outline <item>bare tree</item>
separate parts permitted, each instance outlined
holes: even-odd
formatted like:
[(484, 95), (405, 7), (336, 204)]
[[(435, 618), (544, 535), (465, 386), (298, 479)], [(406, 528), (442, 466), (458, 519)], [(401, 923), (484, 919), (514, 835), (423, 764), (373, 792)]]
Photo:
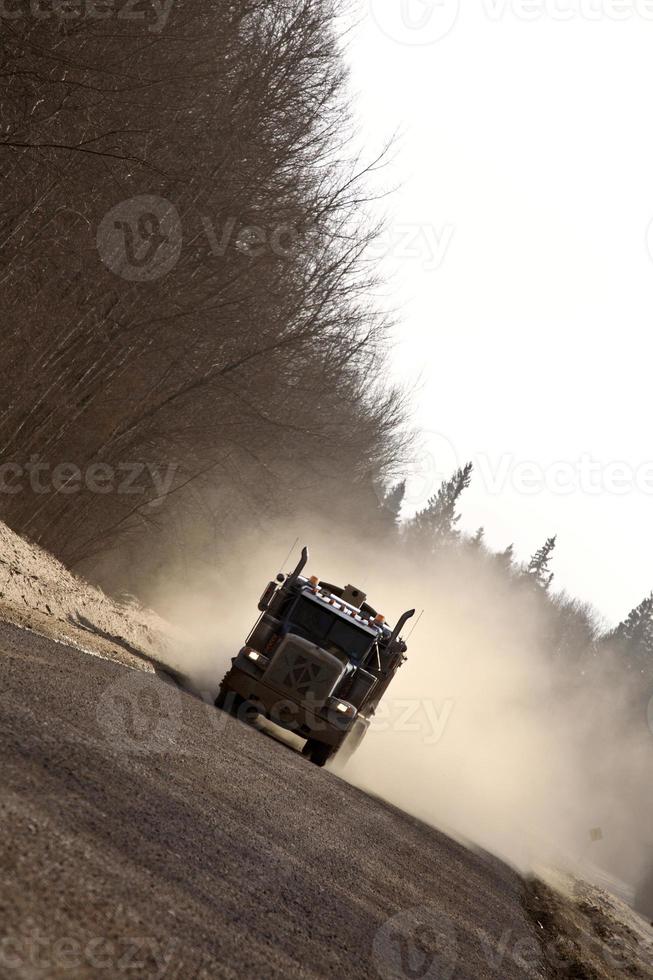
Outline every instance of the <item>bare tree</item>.
[[(346, 82), (336, 31), (339, 9), (327, 0), (238, 0), (174, 4), (164, 31), (139, 20), (8, 21), (0, 74), (0, 173), (3, 183), (1, 287), (7, 327), (4, 350), (5, 401), (0, 417), (1, 462), (29, 468), (31, 475), (0, 495), (0, 516), (68, 560), (96, 569), (99, 554), (112, 553), (112, 569), (143, 536), (167, 552), (166, 536), (188, 515), (214, 533), (228, 533), (224, 502), (235, 498), (247, 520), (264, 512), (284, 512), (293, 486), (333, 499), (335, 486), (369, 504), (370, 486), (388, 479), (401, 455), (402, 398), (384, 384), (386, 320), (370, 303), (375, 274), (367, 260), (367, 246), (377, 230), (366, 222), (365, 207), (380, 159), (363, 164), (353, 147)], [(94, 468), (143, 467), (127, 492), (98, 493), (71, 476), (43, 493), (33, 486), (64, 462), (86, 475)], [(163, 501), (151, 471), (175, 472)], [(255, 474), (243, 488), (240, 473)]]

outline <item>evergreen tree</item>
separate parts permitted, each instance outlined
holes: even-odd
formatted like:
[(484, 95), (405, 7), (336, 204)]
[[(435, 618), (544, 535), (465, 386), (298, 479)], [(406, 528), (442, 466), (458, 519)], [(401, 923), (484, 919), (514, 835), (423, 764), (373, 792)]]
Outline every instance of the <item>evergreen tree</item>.
[(610, 637), (626, 655), (653, 663), (653, 593), (646, 598), (631, 611), (626, 619), (619, 624)]
[(502, 552), (498, 553), (494, 556), (496, 561), (503, 570), (510, 573), (513, 569), (514, 557), (514, 544), (512, 543)]
[(470, 539), (470, 543), (473, 548), (480, 550), (484, 546), (484, 541), (485, 529), (481, 525), (477, 530), (474, 536)]
[(381, 508), (384, 518), (394, 527), (398, 526), (400, 513), (404, 498), (406, 489), (406, 481), (403, 480), (387, 492), (381, 503)]
[(555, 574), (549, 570), (549, 563), (556, 545), (557, 536), (548, 539), (542, 547), (535, 552), (530, 561), (528, 566), (527, 573), (537, 585), (545, 590), (549, 588)]
[(470, 485), (473, 466), (471, 462), (455, 472), (450, 480), (444, 482), (435, 495), (430, 498), (425, 508), (417, 514), (411, 523), (410, 530), (421, 538), (430, 541), (434, 547), (457, 542), (460, 533), (457, 527), (460, 517), (456, 510), (461, 494)]

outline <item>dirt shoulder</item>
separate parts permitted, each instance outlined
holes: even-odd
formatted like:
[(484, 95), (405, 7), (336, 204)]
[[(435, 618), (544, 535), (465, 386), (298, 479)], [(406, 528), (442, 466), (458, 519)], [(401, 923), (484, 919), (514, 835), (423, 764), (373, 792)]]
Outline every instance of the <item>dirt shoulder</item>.
[(102, 657), (108, 657), (133, 668), (151, 671), (159, 664), (174, 664), (176, 645), (185, 641), (165, 621), (129, 596), (122, 602), (116, 602), (69, 571), (51, 555), (16, 534), (0, 521), (0, 620), (34, 631), (54, 640)]
[(550, 976), (568, 980), (650, 980), (653, 976), (653, 929), (646, 921), (616, 897), (582, 880), (558, 873), (551, 873), (529, 880), (526, 904), (530, 916), (538, 929), (544, 961)]

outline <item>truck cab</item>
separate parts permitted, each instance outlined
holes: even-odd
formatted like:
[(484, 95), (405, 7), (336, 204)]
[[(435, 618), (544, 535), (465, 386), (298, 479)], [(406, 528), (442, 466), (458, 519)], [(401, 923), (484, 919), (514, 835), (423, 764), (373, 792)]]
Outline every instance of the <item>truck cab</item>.
[(222, 681), (215, 705), (247, 720), (259, 713), (306, 740), (303, 754), (321, 767), (338, 751), (349, 757), (363, 739), (378, 703), (404, 660), (407, 647), (398, 634), (415, 610), (404, 613), (393, 630), (369, 603), (363, 592), (351, 585), (341, 587), (302, 575), (308, 560), (308, 548), (304, 548), (298, 565), (290, 575), (281, 574), (264, 589), (258, 606), (261, 615)]

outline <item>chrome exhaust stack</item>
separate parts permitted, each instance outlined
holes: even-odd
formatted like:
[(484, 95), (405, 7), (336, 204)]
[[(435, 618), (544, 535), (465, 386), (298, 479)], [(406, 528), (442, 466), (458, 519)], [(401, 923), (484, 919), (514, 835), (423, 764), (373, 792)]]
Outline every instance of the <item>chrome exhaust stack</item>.
[(309, 555), (308, 546), (303, 546), (300, 559), (294, 570), (286, 581), (286, 585), (292, 585), (298, 579), (305, 567), (308, 561)]
[(415, 615), (416, 610), (412, 609), (403, 614), (398, 621), (394, 629), (388, 642), (388, 649), (391, 651), (407, 621)]

